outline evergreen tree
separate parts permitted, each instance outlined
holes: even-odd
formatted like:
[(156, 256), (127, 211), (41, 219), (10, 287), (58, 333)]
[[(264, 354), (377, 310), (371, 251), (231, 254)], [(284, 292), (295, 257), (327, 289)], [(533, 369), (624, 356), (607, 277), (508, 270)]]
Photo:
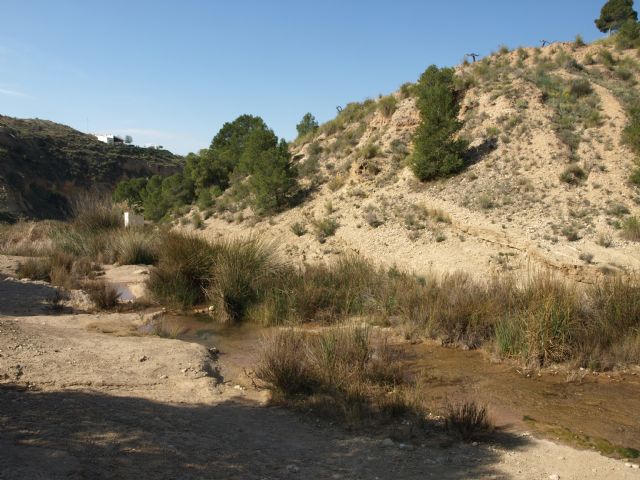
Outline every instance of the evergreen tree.
[(292, 163), (287, 143), (281, 139), (277, 145), (261, 152), (254, 158), (252, 163), (253, 171), (248, 181), (255, 209), (260, 213), (272, 212), (288, 204), (297, 191), (297, 169)]
[(317, 130), (319, 126), (317, 121), (314, 116), (310, 113), (306, 113), (303, 117), (301, 121), (296, 126), (297, 131), (299, 137), (301, 137)]
[(414, 151), (409, 160), (410, 165), (415, 175), (422, 181), (450, 175), (461, 171), (464, 167), (464, 154), (468, 146), (466, 141), (454, 138), (463, 125), (457, 118), (460, 108), (460, 104), (454, 86), (454, 70), (450, 68), (440, 69), (432, 64), (422, 75), (416, 87), (418, 95), (418, 107), (422, 121), (414, 136)]
[(600, 16), (595, 22), (596, 26), (601, 32), (605, 33), (619, 30), (628, 20), (637, 21), (638, 18), (637, 13), (633, 8), (633, 0), (608, 0), (602, 8)]

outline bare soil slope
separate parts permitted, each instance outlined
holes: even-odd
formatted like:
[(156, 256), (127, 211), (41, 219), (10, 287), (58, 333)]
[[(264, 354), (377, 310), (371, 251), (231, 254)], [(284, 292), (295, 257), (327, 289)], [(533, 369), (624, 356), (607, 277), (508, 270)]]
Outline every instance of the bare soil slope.
[[(622, 239), (619, 228), (626, 218), (640, 215), (640, 192), (628, 180), (633, 167), (633, 153), (621, 141), (630, 99), (640, 96), (637, 84), (640, 68), (634, 51), (616, 51), (605, 44), (577, 47), (572, 44), (556, 44), (540, 49), (525, 49), (500, 53), (458, 69), (459, 80), (467, 86), (460, 117), (466, 122), (461, 135), (472, 142), (466, 171), (449, 179), (420, 184), (405, 165), (413, 132), (421, 120), (408, 86), (388, 97), (348, 105), (343, 112), (313, 135), (298, 140), (292, 151), (310, 192), (300, 205), (266, 220), (255, 217), (250, 210), (224, 204), (206, 223), (207, 235), (253, 235), (274, 240), (291, 259), (299, 262), (328, 259), (335, 254), (354, 251), (388, 265), (395, 265), (415, 272), (466, 270), (476, 275), (505, 271), (527, 272), (535, 268), (550, 268), (586, 282), (609, 272), (634, 272), (640, 268), (639, 244)], [(315, 235), (317, 221), (332, 218), (340, 225), (322, 244)], [(575, 179), (565, 171), (577, 166), (586, 178)], [(291, 230), (297, 223), (300, 227), (300, 237)]]

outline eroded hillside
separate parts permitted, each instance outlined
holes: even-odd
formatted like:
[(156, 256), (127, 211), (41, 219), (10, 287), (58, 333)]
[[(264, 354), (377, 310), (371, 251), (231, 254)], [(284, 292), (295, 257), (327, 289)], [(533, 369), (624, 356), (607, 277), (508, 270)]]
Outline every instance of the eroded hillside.
[(621, 140), (628, 121), (627, 108), (640, 94), (637, 84), (640, 67), (635, 50), (620, 51), (601, 43), (585, 46), (569, 43), (510, 51), (505, 49), (479, 62), (458, 67), (457, 76), (465, 91), (460, 115), (465, 124), (461, 133), (471, 144), (464, 173), (442, 180), (420, 184), (406, 166), (413, 132), (421, 120), (409, 84), (391, 96), (348, 105), (335, 119), (321, 126), (316, 133), (294, 143), (293, 153), (309, 195), (296, 207), (269, 219), (254, 217), (249, 209), (237, 211), (226, 205), (205, 222), (208, 235), (252, 233), (276, 240), (291, 259), (302, 261), (323, 259), (350, 250), (384, 263), (419, 272), (463, 270), (479, 273), (553, 267), (585, 281), (612, 271), (633, 271), (640, 267), (638, 243), (624, 238), (624, 225), (640, 213), (640, 191), (628, 181), (634, 166), (634, 153)]
[(0, 115), (0, 221), (26, 216), (33, 218), (62, 218), (69, 213), (69, 199), (90, 190), (109, 192), (122, 178), (174, 173), (179, 170), (183, 159), (164, 150), (149, 149), (132, 146), (115, 146), (102, 143), (92, 136), (54, 122), (36, 119), (24, 120)]

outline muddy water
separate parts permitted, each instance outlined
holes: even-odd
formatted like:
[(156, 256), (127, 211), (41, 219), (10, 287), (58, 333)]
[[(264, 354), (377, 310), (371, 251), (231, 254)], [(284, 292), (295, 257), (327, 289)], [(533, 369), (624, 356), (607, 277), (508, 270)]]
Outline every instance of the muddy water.
[[(582, 371), (569, 380), (565, 371), (547, 372), (541, 375), (535, 374), (528, 377), (510, 363), (492, 361), (482, 352), (444, 348), (434, 343), (427, 342), (415, 345), (405, 344), (400, 345), (407, 374), (421, 381), (424, 397), (437, 413), (446, 403), (472, 399), (488, 405), (493, 419), (498, 426), (523, 430), (545, 432), (555, 438), (557, 428), (594, 439), (605, 439), (613, 444), (640, 450), (640, 377), (632, 374), (594, 374)], [(228, 326), (217, 324), (208, 315), (183, 317), (169, 316), (163, 317), (161, 327), (167, 335), (219, 349), (221, 362), (228, 378), (236, 378), (255, 364), (260, 341), (269, 330), (254, 325)], [(567, 435), (561, 435), (561, 440), (572, 441)]]
[(425, 343), (406, 346), (408, 372), (424, 380), (424, 396), (435, 406), (467, 399), (475, 399), (488, 405), (496, 424), (503, 426), (513, 426), (519, 429), (552, 431), (552, 436), (557, 436), (558, 426), (575, 434), (589, 436), (592, 440), (603, 438), (616, 445), (640, 449), (640, 377), (630, 374), (593, 374), (582, 370), (569, 379), (566, 372), (547, 372), (540, 375), (535, 373), (528, 377), (508, 362), (493, 362), (483, 353), (476, 351), (465, 351), (444, 348), (434, 344)]

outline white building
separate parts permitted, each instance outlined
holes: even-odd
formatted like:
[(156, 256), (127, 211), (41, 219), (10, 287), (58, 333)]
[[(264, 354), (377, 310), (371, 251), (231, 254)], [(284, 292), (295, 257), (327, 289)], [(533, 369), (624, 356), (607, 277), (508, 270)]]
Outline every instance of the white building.
[(111, 134), (95, 134), (95, 138), (96, 137), (98, 141), (111, 145), (116, 144), (120, 144), (124, 143), (124, 139), (118, 136)]

